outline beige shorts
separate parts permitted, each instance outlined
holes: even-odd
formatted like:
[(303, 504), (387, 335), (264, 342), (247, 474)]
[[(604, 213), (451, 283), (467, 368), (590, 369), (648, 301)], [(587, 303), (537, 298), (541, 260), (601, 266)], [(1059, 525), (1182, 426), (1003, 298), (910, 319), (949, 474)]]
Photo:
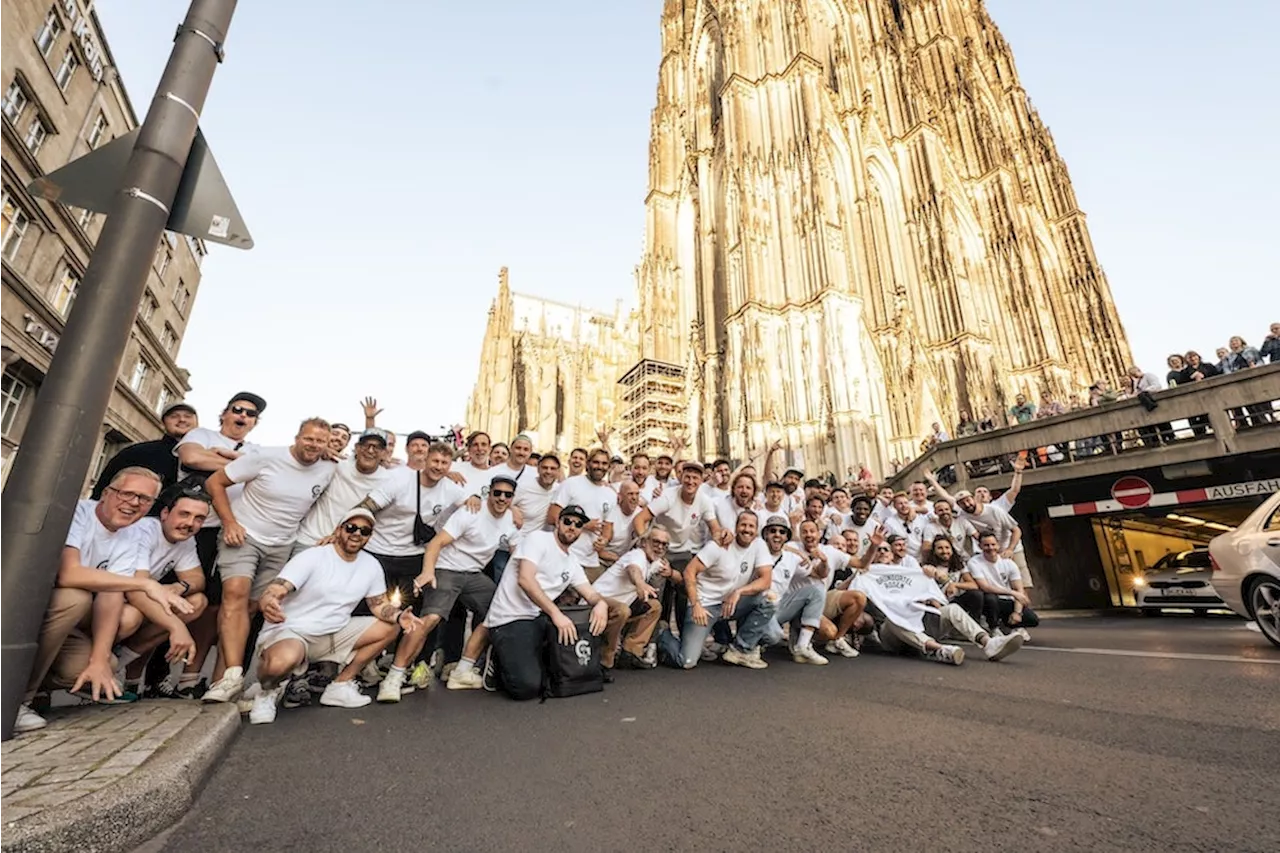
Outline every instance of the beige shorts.
[(305, 658), (294, 673), (305, 672), (308, 663), (323, 661), (331, 661), (343, 666), (351, 659), (357, 640), (379, 620), (372, 616), (356, 616), (351, 618), (345, 626), (333, 634), (321, 635), (307, 634), (284, 627), (268, 632), (264, 630), (258, 645), (258, 653), (283, 641), (290, 640), (301, 642), (305, 648)]
[(840, 599), (848, 590), (831, 589), (826, 594), (823, 613), (824, 617), (833, 622), (837, 620), (841, 612), (839, 605)]
[(1034, 582), (1027, 566), (1024, 550), (1015, 550), (1012, 554), (1012, 560), (1018, 568), (1021, 576), (1021, 581), (1024, 588), (1030, 588), (1034, 586)]

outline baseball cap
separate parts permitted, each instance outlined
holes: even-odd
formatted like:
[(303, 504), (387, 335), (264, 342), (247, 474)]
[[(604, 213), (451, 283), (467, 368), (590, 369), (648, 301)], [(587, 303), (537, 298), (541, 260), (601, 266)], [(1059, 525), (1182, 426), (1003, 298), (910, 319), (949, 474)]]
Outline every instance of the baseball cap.
[(581, 505), (573, 504), (569, 504), (563, 508), (560, 514), (560, 518), (571, 517), (577, 517), (585, 523), (591, 520)]
[(781, 482), (777, 481), (771, 481), (765, 485), (765, 489), (776, 488), (785, 490), (785, 486)]
[(898, 541), (903, 541), (905, 537), (898, 534), (891, 534), (885, 538), (888, 544), (892, 544)]
[(954, 500), (958, 502), (959, 501), (966, 498), (972, 498), (973, 496), (972, 492), (965, 490), (961, 490), (953, 495)]
[(386, 432), (375, 427), (371, 427), (364, 430), (360, 435), (357, 441), (357, 445), (369, 440), (375, 441), (386, 447), (388, 442)]
[(372, 511), (363, 507), (357, 507), (345, 513), (340, 522), (341, 524), (356, 518), (366, 518), (372, 523), (376, 524), (376, 520)]
[(681, 470), (695, 470), (701, 473), (705, 472), (703, 465), (699, 462), (691, 460), (683, 463)]
[(432, 437), (424, 431), (416, 430), (408, 434), (405, 440), (405, 445), (406, 445), (416, 439), (421, 439), (429, 444), (432, 443)]
[(780, 515), (772, 515), (767, 520), (762, 531), (766, 531), (770, 528), (775, 527), (783, 529), (787, 532), (789, 539), (791, 532), (791, 527), (787, 517)]
[(264, 398), (251, 392), (243, 391), (232, 396), (227, 403), (227, 409), (238, 400), (242, 400), (252, 403), (260, 415), (265, 410), (267, 404)]
[(804, 472), (798, 468), (794, 467), (790, 467), (785, 470), (782, 476), (785, 477), (791, 474), (794, 474), (802, 478), (804, 477)]
[(194, 415), (198, 414), (196, 409), (190, 404), (183, 401), (176, 401), (166, 406), (162, 413), (162, 418), (167, 416), (174, 411), (184, 410)]
[(517, 480), (514, 478), (505, 474), (494, 475), (491, 481), (491, 486), (495, 486), (501, 483), (507, 484), (514, 490), (517, 486)]

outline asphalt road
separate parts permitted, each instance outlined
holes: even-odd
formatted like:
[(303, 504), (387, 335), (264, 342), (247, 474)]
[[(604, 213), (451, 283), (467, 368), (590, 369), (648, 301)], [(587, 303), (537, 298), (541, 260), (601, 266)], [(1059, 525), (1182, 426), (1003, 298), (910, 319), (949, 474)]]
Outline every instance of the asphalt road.
[(962, 668), (871, 654), (818, 669), (773, 656), (767, 672), (704, 664), (694, 671), (624, 672), (603, 694), (542, 703), (514, 703), (489, 693), (432, 690), (395, 705), (348, 711), (318, 707), (281, 712), (274, 726), (248, 726), (184, 822), (145, 848), (149, 851), (509, 850), (550, 851), (789, 849), (900, 850), (1280, 851), (1278, 748), (1280, 744), (1280, 652), (1236, 620), (1055, 619), (1033, 632), (1034, 644), (1002, 664), (987, 664), (974, 648)]

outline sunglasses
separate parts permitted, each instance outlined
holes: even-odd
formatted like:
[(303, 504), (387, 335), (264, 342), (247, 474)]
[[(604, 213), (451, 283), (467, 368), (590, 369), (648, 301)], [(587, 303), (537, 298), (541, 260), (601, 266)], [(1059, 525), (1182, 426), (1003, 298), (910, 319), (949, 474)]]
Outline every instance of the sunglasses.
[(515, 495), (514, 491), (502, 490), (491, 490), (490, 495), (493, 497), (501, 499), (510, 499)]
[(659, 547), (664, 549), (669, 548), (669, 542), (656, 540), (651, 540), (651, 542), (655, 547)]
[(113, 486), (109, 486), (105, 488), (115, 493), (120, 500), (126, 503), (142, 505), (149, 505), (155, 502), (157, 498), (153, 496), (131, 491), (121, 490)]
[(359, 525), (352, 523), (346, 523), (342, 528), (348, 535), (358, 535), (364, 537), (370, 536), (373, 530), (372, 526)]
[(559, 521), (566, 526), (577, 529), (581, 529), (585, 526), (585, 522), (575, 517), (566, 518), (562, 517)]
[(233, 414), (246, 416), (252, 418), (257, 418), (259, 414), (258, 409), (240, 406), (233, 406), (229, 408)]

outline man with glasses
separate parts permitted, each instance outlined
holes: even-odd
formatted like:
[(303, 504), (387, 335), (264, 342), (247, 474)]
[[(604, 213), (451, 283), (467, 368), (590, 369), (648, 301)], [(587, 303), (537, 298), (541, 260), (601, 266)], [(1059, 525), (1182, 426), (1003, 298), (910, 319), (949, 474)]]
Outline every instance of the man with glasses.
[[(385, 581), (379, 563), (362, 550), (376, 524), (372, 511), (356, 507), (342, 518), (329, 545), (307, 549), (290, 560), (262, 595), (260, 604), (267, 623), (258, 640), (260, 692), (254, 700), (249, 717), (250, 724), (274, 723), (285, 677), (305, 671), (309, 661), (328, 661), (343, 667), (320, 696), (320, 705), (355, 709), (370, 704), (371, 698), (361, 692), (354, 678), (403, 630), (410, 635), (421, 633), (421, 623), (410, 610), (388, 600)], [(353, 609), (364, 601), (372, 616), (351, 616)]]
[[(658, 591), (653, 584), (660, 578), (670, 578), (675, 574), (666, 556), (671, 536), (662, 528), (652, 527), (636, 541), (636, 547), (620, 556), (593, 584), (595, 591), (605, 598), (609, 609), (609, 618), (604, 637), (602, 664), (606, 669), (650, 669), (656, 666), (656, 649), (649, 645), (661, 613)], [(623, 488), (630, 486), (638, 494), (638, 486), (628, 479), (622, 483)]]
[(592, 608), (588, 629), (597, 636), (607, 628), (609, 612), (607, 603), (591, 586), (576, 555), (570, 551), (590, 521), (587, 511), (573, 503), (558, 509), (554, 531), (536, 531), (522, 538), (512, 557), (516, 570), (506, 572), (493, 597), (482, 628), (472, 632), (457, 668), (450, 674), (448, 689), (477, 689), (485, 683), (475, 670), (475, 663), (492, 636), (492, 650), (486, 674), (497, 678), (495, 688), (503, 690), (511, 699), (526, 700), (539, 696), (543, 681), (547, 621), (556, 627), (560, 643), (570, 646), (578, 641), (576, 626), (553, 602), (571, 586)]
[(182, 438), (198, 426), (198, 416), (194, 407), (184, 401), (174, 401), (162, 411), (161, 419), (165, 434), (161, 438), (128, 446), (115, 455), (104, 467), (97, 479), (91, 497), (95, 500), (101, 499), (105, 487), (120, 470), (129, 467), (141, 467), (151, 470), (161, 477), (162, 489), (167, 488), (178, 480), (179, 469), (175, 449)]
[(358, 439), (352, 456), (337, 463), (332, 480), (302, 521), (293, 549), (293, 556), (307, 548), (315, 546), (320, 540), (330, 536), (344, 514), (384, 483), (391, 473), (380, 465), (387, 443), (386, 432), (375, 427), (364, 430)]
[(789, 645), (793, 661), (800, 664), (826, 665), (830, 662), (813, 648), (813, 638), (821, 627), (823, 606), (825, 599), (823, 587), (808, 582), (811, 577), (820, 583), (831, 574), (830, 557), (816, 548), (818, 539), (818, 521), (811, 519), (801, 522), (801, 535), (808, 534), (804, 541), (813, 545), (804, 552), (787, 546), (792, 536), (791, 524), (787, 516), (770, 516), (763, 530), (763, 538), (772, 564), (771, 583), (771, 599), (776, 602), (776, 607), (767, 624), (762, 639), (763, 645), (775, 645), (783, 640), (783, 625), (789, 625)]
[(518, 529), (510, 507), (516, 488), (516, 481), (502, 473), (492, 478), (487, 490), (486, 509), (478, 513), (456, 512), (427, 546), (421, 562), (421, 571), (413, 581), (414, 591), (422, 596), (421, 610), (423, 630), (405, 636), (398, 646), (393, 664), (381, 683), (377, 698), (379, 702), (396, 702), (400, 700), (407, 668), (421, 653), (429, 631), (448, 617), (458, 602), (474, 615), (475, 624), (479, 625), (486, 615), (495, 590), (495, 582), (482, 572), (496, 552), (511, 542)]
[[(290, 557), (301, 522), (333, 478), (337, 466), (327, 459), (330, 425), (320, 417), (303, 421), (292, 446), (264, 448), (235, 460), (205, 481), (214, 506), (222, 520), (223, 542), (216, 561), (223, 588), (223, 602), (218, 614), (220, 676), (201, 699), (205, 702), (226, 702), (235, 700), (243, 688), (243, 664), (251, 631), (251, 612), (268, 585), (277, 576)], [(245, 487), (234, 501), (229, 494), (230, 488), (238, 483)]]
[(104, 489), (102, 501), (79, 500), (65, 540), (56, 581), (43, 622), (27, 690), (13, 730), (21, 733), (45, 727), (46, 722), (30, 705), (48, 678), (50, 685), (78, 691), (85, 686), (88, 699), (114, 701), (124, 693), (115, 677), (116, 662), (112, 654), (113, 645), (138, 627), (136, 623), (130, 628), (122, 625), (126, 592), (141, 591), (167, 611), (189, 614), (194, 606), (150, 577), (136, 575), (139, 539), (132, 525), (146, 516), (160, 491), (160, 477), (144, 467), (123, 468)]

